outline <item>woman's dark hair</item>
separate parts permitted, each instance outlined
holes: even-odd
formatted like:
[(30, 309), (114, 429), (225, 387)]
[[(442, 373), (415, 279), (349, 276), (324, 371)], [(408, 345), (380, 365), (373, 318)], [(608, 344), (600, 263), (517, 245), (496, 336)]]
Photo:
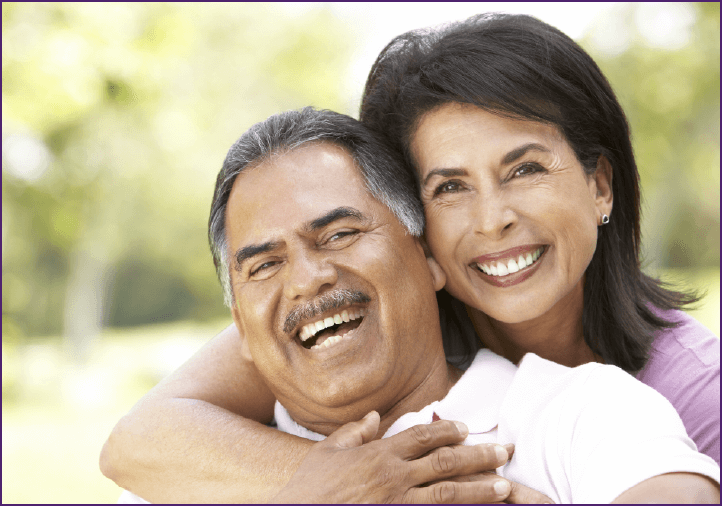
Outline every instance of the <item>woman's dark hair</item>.
[(673, 290), (642, 272), (640, 262), (640, 200), (639, 177), (630, 139), (630, 131), (625, 115), (608, 82), (592, 58), (575, 42), (556, 28), (527, 15), (483, 14), (436, 30), (415, 30), (397, 37), (386, 46), (371, 69), (362, 100), (360, 118), (363, 123), (382, 134), (404, 157), (408, 167), (414, 166), (410, 143), (421, 118), (427, 113), (446, 103), (470, 104), (500, 116), (537, 121), (556, 126), (562, 132), (587, 174), (594, 174), (600, 156), (607, 157), (613, 169), (612, 187), (615, 209), (608, 225), (600, 226), (596, 251), (587, 269), (584, 290), (583, 328), (585, 341), (607, 363), (616, 365), (632, 373), (645, 366), (656, 331), (677, 325), (660, 315), (660, 310), (679, 309), (698, 300), (696, 295)]

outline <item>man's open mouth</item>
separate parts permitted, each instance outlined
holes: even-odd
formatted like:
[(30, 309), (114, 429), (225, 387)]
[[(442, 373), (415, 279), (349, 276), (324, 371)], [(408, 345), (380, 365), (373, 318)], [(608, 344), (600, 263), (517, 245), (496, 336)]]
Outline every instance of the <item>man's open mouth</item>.
[(354, 330), (359, 327), (366, 313), (366, 308), (347, 308), (336, 314), (318, 320), (303, 326), (298, 334), (299, 339), (303, 347), (307, 349), (322, 349), (330, 347), (344, 340), (352, 338)]

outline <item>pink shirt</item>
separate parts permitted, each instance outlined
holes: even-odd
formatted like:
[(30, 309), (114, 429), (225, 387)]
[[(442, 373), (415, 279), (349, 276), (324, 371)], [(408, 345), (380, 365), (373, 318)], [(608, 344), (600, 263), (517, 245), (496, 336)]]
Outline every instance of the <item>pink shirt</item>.
[(719, 466), (720, 460), (720, 339), (693, 318), (680, 311), (660, 312), (665, 319), (681, 322), (679, 326), (659, 332), (655, 339), (649, 361), (637, 375), (637, 379), (658, 391), (674, 406), (683, 422), (690, 438), (695, 442), (699, 451), (713, 458)]

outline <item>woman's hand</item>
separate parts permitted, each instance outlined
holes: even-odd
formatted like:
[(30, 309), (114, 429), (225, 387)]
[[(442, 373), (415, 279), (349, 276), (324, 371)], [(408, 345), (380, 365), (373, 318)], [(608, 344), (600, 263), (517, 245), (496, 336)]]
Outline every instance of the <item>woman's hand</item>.
[(514, 502), (552, 502), (545, 496), (488, 472), (506, 463), (510, 455), (504, 447), (494, 444), (470, 446), (457, 445), (467, 437), (468, 429), (461, 423), (441, 420), (427, 425), (415, 426), (389, 438), (373, 441), (378, 429), (380, 419), (376, 412), (372, 412), (359, 421), (346, 424), (311, 449), (290, 481), (270, 502), (279, 503), (485, 503), (504, 501), (510, 499)]

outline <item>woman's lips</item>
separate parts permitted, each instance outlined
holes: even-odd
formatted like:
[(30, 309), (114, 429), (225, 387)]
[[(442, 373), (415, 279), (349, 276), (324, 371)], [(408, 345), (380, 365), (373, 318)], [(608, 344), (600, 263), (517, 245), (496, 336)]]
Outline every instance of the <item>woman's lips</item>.
[(505, 287), (515, 285), (524, 281), (536, 272), (547, 247), (542, 245), (528, 245), (509, 249), (499, 253), (490, 254), (475, 258), (471, 266), (483, 279), (494, 286)]

